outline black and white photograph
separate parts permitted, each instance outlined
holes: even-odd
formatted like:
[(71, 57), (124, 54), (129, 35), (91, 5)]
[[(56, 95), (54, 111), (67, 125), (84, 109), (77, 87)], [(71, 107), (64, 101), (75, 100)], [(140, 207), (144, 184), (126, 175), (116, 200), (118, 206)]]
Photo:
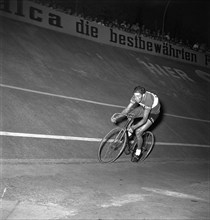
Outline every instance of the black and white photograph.
[(210, 12), (210, 0), (0, 0), (0, 219), (5, 220), (191, 220), (210, 220), (210, 215)]

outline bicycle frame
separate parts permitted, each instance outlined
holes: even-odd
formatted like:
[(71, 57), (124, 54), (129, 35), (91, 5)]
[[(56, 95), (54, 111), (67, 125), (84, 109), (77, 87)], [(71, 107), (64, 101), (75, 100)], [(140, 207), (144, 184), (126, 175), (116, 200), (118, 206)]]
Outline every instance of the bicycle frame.
[[(125, 125), (121, 128), (125, 129), (125, 132), (128, 138), (128, 130), (131, 126), (132, 125), (135, 118), (133, 115), (128, 113), (129, 114), (123, 114), (123, 117), (124, 115), (127, 119), (127, 123), (126, 121)], [(116, 116), (120, 115), (120, 113), (116, 113), (111, 117), (113, 118), (118, 117)]]
[(127, 121), (124, 126), (124, 127), (126, 131), (127, 137), (128, 135), (128, 130), (131, 126), (133, 124), (134, 118), (128, 114), (124, 116), (126, 116), (127, 117)]

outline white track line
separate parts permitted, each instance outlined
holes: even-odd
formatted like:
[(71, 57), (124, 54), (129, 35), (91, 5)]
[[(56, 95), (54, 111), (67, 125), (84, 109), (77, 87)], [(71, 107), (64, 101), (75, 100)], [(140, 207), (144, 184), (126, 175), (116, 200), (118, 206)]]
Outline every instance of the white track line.
[(49, 139), (67, 140), (69, 140), (84, 141), (95, 142), (99, 142), (102, 140), (99, 138), (90, 138), (82, 137), (66, 136), (52, 135), (38, 134), (22, 133), (10, 132), (0, 131), (0, 136), (6, 136), (19, 137), (32, 138)]
[[(0, 136), (20, 137), (27, 138), (32, 138), (49, 139), (66, 140), (80, 141), (95, 142), (99, 142), (103, 139), (99, 138), (92, 138), (82, 137), (68, 136), (50, 135), (38, 134), (22, 133), (10, 132), (0, 131)], [(185, 143), (175, 143), (159, 142), (155, 142), (155, 145), (172, 146), (183, 146), (194, 147), (198, 147), (209, 148), (210, 146), (210, 145), (197, 144)]]
[(59, 95), (51, 93), (38, 91), (29, 89), (22, 88), (14, 86), (7, 85), (3, 84), (0, 84), (1, 87), (13, 89), (20, 90), (25, 92), (29, 92), (38, 94), (50, 96), (66, 99), (78, 101), (94, 104), (106, 106), (112, 107), (123, 108), (125, 107), (117, 105), (110, 104), (94, 101), (83, 99), (78, 98), (74, 97), (65, 96), (63, 95)]
[(210, 148), (210, 145), (195, 144), (185, 143), (174, 143), (160, 142), (155, 142), (155, 145), (159, 145), (174, 146), (182, 146), (195, 147), (199, 147)]
[(181, 193), (179, 192), (166, 190), (154, 188), (142, 187), (142, 189), (148, 191), (163, 195), (168, 196), (179, 198), (185, 199), (189, 199), (193, 200), (191, 199), (203, 201), (209, 202), (208, 201), (204, 199), (193, 195)]
[[(72, 100), (84, 102), (94, 104), (106, 106), (120, 108), (125, 108), (125, 106), (116, 105), (112, 104), (104, 103), (90, 100), (67, 96), (54, 94), (53, 93), (43, 92), (35, 90), (28, 89), (14, 86), (4, 84), (0, 84), (1, 87), (13, 89), (22, 91), (27, 92), (29, 92), (44, 95), (56, 97), (61, 98)], [(164, 113), (165, 116), (168, 116), (178, 118), (189, 120), (198, 121), (208, 123), (210, 123), (210, 120), (201, 119), (189, 117), (181, 116), (172, 114)]]
[(164, 115), (168, 116), (173, 117), (184, 119), (196, 121), (205, 122), (206, 123), (210, 123), (210, 120), (201, 119), (189, 117), (175, 115), (166, 113)]

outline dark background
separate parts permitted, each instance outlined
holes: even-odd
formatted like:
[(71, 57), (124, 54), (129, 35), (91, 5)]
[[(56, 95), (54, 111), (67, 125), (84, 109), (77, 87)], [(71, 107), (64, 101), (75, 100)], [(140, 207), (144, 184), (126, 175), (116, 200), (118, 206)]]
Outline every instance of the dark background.
[(206, 0), (73, 0), (69, 1), (65, 0), (56, 0), (56, 2), (67, 8), (69, 7), (78, 13), (82, 13), (86, 16), (90, 16), (113, 20), (117, 19), (121, 21), (125, 20), (132, 24), (133, 23), (139, 22), (140, 25), (145, 25), (145, 27), (154, 30), (162, 30), (164, 12), (166, 9), (166, 15), (164, 21), (164, 27), (165, 33), (170, 32), (171, 37), (177, 37), (182, 39), (188, 40), (192, 43), (197, 43), (195, 42), (204, 43), (210, 46), (210, 21), (209, 23), (210, 17), (208, 13), (210, 10), (210, 1)]

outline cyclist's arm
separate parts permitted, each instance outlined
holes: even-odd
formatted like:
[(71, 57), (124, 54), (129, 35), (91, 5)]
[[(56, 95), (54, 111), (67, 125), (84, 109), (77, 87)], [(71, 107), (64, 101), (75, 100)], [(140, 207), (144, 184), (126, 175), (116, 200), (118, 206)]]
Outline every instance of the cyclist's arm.
[(127, 114), (132, 110), (133, 110), (133, 109), (136, 104), (132, 102), (130, 102), (126, 108), (121, 112), (122, 115), (126, 115)]
[(151, 110), (151, 108), (150, 107), (146, 107), (144, 111), (144, 112), (142, 120), (140, 120), (137, 124), (132, 126), (132, 129), (135, 130), (143, 125), (147, 122), (148, 117)]
[(117, 116), (113, 117), (115, 115), (112, 116), (111, 121), (114, 123), (119, 123), (119, 121), (124, 119), (125, 117), (126, 119), (126, 114), (128, 114), (133, 108), (135, 104), (135, 103), (130, 102), (128, 106), (119, 114)]

